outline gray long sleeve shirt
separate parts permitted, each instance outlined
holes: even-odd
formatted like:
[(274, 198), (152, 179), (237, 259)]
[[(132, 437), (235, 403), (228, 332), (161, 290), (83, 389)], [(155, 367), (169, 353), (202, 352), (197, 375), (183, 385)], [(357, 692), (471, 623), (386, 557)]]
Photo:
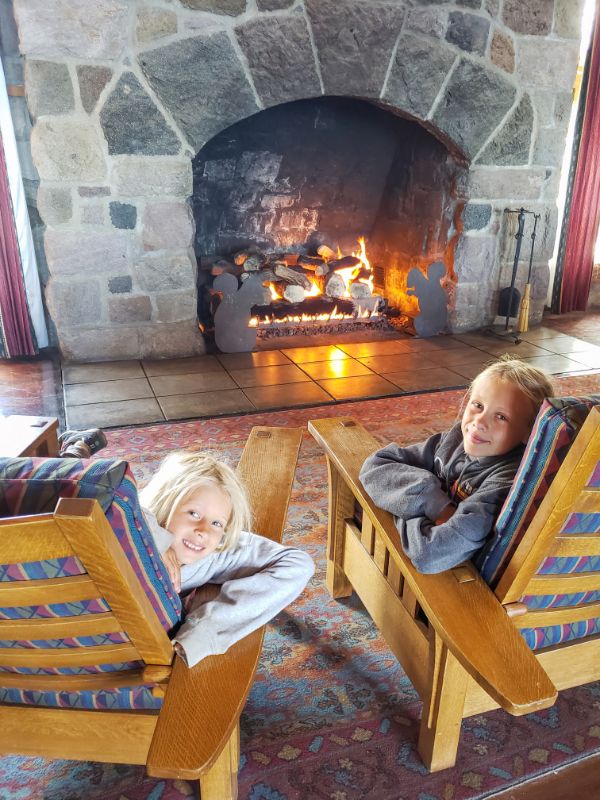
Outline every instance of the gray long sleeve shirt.
[[(231, 645), (269, 621), (301, 593), (314, 571), (313, 561), (305, 552), (292, 547), (288, 547), (252, 533), (242, 532), (237, 548), (215, 552), (193, 564), (181, 566), (181, 594), (208, 583), (220, 584), (219, 594), (214, 600), (193, 604), (174, 638), (184, 649), (187, 663), (191, 667), (207, 656), (224, 653)], [(160, 526), (150, 511), (143, 510), (160, 553), (164, 553), (171, 545), (172, 535)]]
[[(507, 454), (476, 459), (465, 454), (460, 423), (447, 432), (434, 435), (424, 442), (404, 447), (390, 444), (366, 459), (360, 473), (361, 482), (375, 503), (394, 515), (403, 549), (418, 570), (423, 573), (436, 573), (453, 567), (477, 554), (491, 533), (498, 513), (507, 495), (520, 462), (524, 447), (520, 445)], [(450, 520), (438, 525), (434, 522), (451, 501), (457, 508)]]

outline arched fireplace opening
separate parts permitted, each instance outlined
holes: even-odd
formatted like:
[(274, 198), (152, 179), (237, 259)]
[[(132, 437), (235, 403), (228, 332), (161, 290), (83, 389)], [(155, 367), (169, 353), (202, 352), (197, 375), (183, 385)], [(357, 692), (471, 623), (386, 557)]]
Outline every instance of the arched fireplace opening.
[[(259, 337), (356, 330), (395, 329), (409, 326), (429, 290), (440, 295), (440, 280), (448, 295), (453, 283), (453, 252), (459, 232), (459, 217), (464, 204), (466, 164), (421, 124), (361, 99), (326, 97), (282, 104), (253, 115), (220, 132), (201, 149), (193, 161), (193, 211), (196, 225), (195, 248), (198, 264), (199, 319), (207, 337), (213, 336), (217, 306), (224, 297), (248, 318), (242, 325), (254, 327)], [(416, 267), (424, 279), (408, 281), (407, 276)], [(443, 266), (428, 275), (431, 263)]]

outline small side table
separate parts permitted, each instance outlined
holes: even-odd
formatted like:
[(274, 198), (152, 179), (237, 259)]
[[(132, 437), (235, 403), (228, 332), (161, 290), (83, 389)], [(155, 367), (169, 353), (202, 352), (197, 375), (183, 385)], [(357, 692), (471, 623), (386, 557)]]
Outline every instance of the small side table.
[(58, 426), (58, 419), (52, 418), (18, 415), (12, 415), (5, 417), (0, 417), (0, 457), (58, 457), (59, 449), (57, 432)]

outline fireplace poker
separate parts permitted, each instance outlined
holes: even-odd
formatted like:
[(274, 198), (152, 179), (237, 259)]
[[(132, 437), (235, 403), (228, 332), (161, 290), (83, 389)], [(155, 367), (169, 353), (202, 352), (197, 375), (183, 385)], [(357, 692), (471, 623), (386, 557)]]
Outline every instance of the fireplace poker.
[(530, 308), (530, 294), (532, 267), (534, 247), (536, 235), (536, 229), (540, 214), (534, 214), (534, 221), (533, 230), (531, 236), (531, 245), (527, 281), (524, 290), (519, 313), (517, 328), (520, 333), (524, 333), (528, 331), (528, 324)]

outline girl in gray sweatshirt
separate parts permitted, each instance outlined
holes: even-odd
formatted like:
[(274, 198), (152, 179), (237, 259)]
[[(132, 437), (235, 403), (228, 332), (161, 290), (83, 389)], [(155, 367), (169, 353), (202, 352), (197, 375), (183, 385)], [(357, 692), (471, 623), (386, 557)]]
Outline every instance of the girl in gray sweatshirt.
[(423, 573), (435, 573), (451, 568), (480, 553), (492, 531), (497, 516), (512, 484), (534, 421), (542, 401), (552, 394), (552, 384), (545, 372), (506, 356), (477, 375), (468, 392), (461, 421), (445, 433), (436, 434), (424, 442), (406, 447), (390, 444), (366, 459), (359, 475), (363, 485), (376, 504), (394, 515), (403, 549), (418, 570)]
[(245, 492), (234, 470), (205, 454), (179, 452), (168, 455), (150, 482), (140, 493), (141, 503), (151, 531), (176, 590), (184, 595), (208, 583), (220, 585), (209, 600), (201, 592), (196, 596), (190, 594), (184, 603), (187, 613), (173, 641), (175, 650), (191, 667), (207, 656), (224, 653), (231, 645), (269, 621), (299, 595), (314, 572), (314, 564), (307, 554), (295, 548), (287, 547), (245, 530), (249, 526), (250, 514)]

